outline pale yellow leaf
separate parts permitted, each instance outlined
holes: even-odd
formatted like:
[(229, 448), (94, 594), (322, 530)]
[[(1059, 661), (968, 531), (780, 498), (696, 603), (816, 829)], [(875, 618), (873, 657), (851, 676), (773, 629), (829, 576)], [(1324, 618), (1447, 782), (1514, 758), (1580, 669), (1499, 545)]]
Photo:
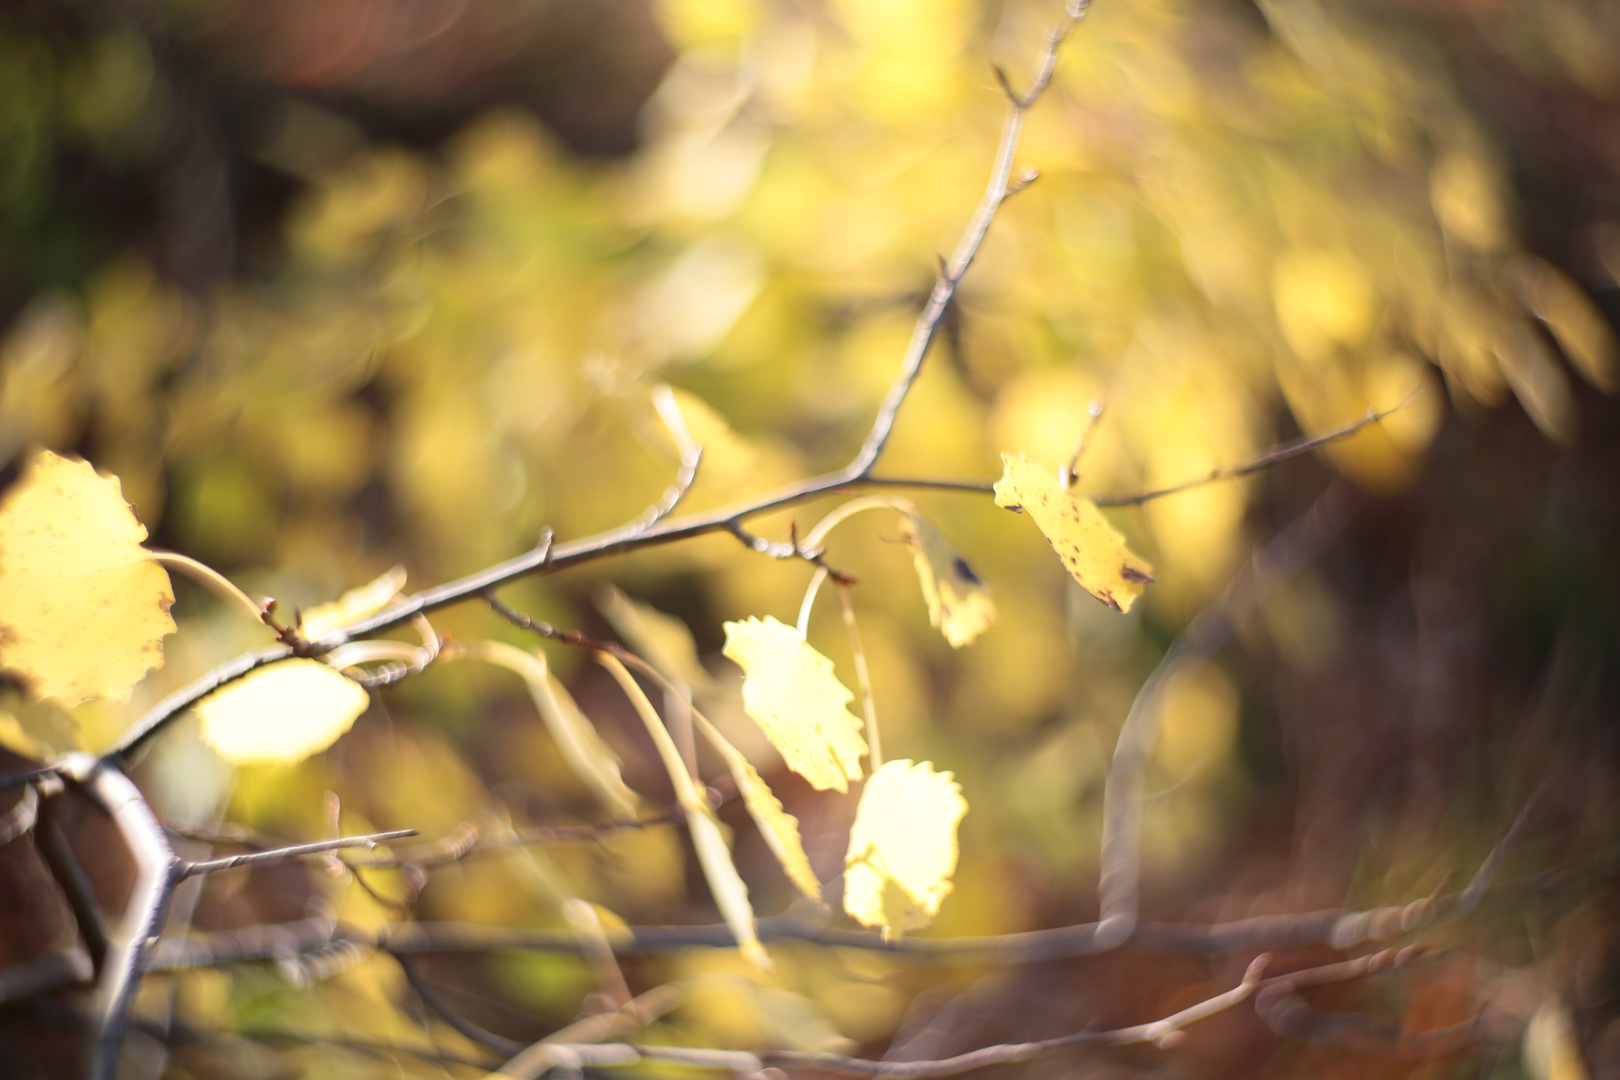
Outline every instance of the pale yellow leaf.
[(736, 870), (727, 841), (712, 813), (705, 808), (687, 812), (687, 822), (694, 848), (710, 889), (725, 921), (737, 940), (742, 955), (761, 968), (770, 968), (771, 961), (758, 938), (752, 909), (745, 884)]
[(936, 773), (931, 763), (899, 759), (886, 762), (867, 780), (851, 831), (845, 865), (844, 904), (846, 912), (864, 925), (882, 927), (887, 936), (930, 925), (951, 889), (958, 853), (956, 829), (968, 806), (950, 772)]
[(705, 719), (699, 716), (698, 720), (706, 737), (724, 759), (751, 816), (760, 830), (762, 836), (792, 882), (808, 896), (818, 901), (822, 900), (821, 887), (804, 850), (797, 820), (788, 813), (751, 763)]
[(713, 679), (699, 661), (696, 645), (691, 632), (684, 622), (649, 605), (632, 600), (616, 587), (608, 586), (597, 595), (597, 606), (624, 641), (639, 655), (666, 677), (695, 691), (707, 693), (716, 689)]
[(727, 639), (723, 654), (740, 664), (745, 673), (743, 688), (744, 706), (788, 764), (817, 788), (847, 791), (849, 783), (861, 777), (860, 759), (868, 747), (860, 734), (862, 721), (844, 707), (854, 696), (835, 676), (832, 662), (806, 643), (794, 629), (769, 616), (764, 621), (751, 617), (746, 621), (724, 623)]
[(1007, 509), (1027, 511), (1076, 581), (1100, 601), (1117, 612), (1127, 612), (1145, 584), (1153, 581), (1149, 564), (1129, 550), (1123, 536), (1109, 523), (1091, 501), (1064, 490), (1056, 479), (1023, 455), (1003, 454), (1004, 474), (994, 487), (996, 504)]
[(630, 818), (637, 814), (638, 798), (622, 779), (621, 762), (560, 683), (550, 675), (544, 655), (493, 640), (466, 644), (465, 655), (503, 666), (525, 679), (536, 707), (564, 758), (579, 777), (616, 816)]
[(1589, 1074), (1582, 1057), (1574, 1026), (1567, 1010), (1557, 998), (1551, 998), (1540, 1006), (1527, 1026), (1523, 1039), (1522, 1054), (1527, 1070), (1535, 1080), (1587, 1080)]
[(121, 495), (118, 478), (99, 475), (89, 463), (40, 450), (0, 505), (0, 665), (13, 672), (34, 696), (57, 699), (69, 707), (100, 697), (123, 702), (148, 669), (162, 665), (162, 638), (176, 629), (168, 611), (174, 601), (168, 576), (141, 545), (147, 534)]
[(710, 890), (744, 956), (761, 968), (770, 968), (770, 959), (758, 940), (753, 910), (748, 900), (746, 887), (735, 868), (728, 842), (700, 786), (688, 771), (664, 724), (644, 692), (617, 658), (605, 652), (595, 654), (596, 659), (620, 685), (641, 719), (663, 762), (688, 825), (688, 831)]
[(997, 612), (987, 589), (961, 555), (924, 519), (912, 512), (903, 517), (902, 536), (912, 549), (915, 567), (929, 612), (931, 625), (940, 631), (954, 649), (970, 643), (994, 622)]
[(406, 580), (406, 572), (402, 566), (395, 566), (371, 582), (345, 592), (338, 600), (318, 605), (303, 613), (300, 631), (307, 640), (316, 641), (354, 621), (376, 612), (387, 606), (403, 588)]
[(237, 764), (272, 762), (292, 764), (327, 748), (351, 727), (369, 704), (367, 690), (327, 665), (310, 659), (290, 659), (261, 668), (209, 695), (196, 705), (202, 739), (227, 759)]

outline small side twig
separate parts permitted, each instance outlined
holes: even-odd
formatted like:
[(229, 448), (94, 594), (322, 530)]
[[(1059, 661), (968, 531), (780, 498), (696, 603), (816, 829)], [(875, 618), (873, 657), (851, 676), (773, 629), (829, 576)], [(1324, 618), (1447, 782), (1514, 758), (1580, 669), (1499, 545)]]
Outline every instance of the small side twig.
[(417, 836), (419, 832), (414, 829), (404, 829), (289, 846), (196, 862), (184, 861), (179, 863), (175, 872), (177, 880), (239, 868), (298, 860), (311, 855), (352, 848), (372, 849), (389, 841)]

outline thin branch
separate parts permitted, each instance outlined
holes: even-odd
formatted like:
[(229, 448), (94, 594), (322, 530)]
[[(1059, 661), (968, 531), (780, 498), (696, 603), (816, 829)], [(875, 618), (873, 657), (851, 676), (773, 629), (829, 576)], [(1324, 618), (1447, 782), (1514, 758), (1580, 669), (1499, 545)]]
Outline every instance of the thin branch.
[(680, 981), (661, 985), (627, 1002), (617, 1010), (586, 1017), (557, 1031), (516, 1053), (494, 1075), (532, 1080), (564, 1065), (581, 1063), (575, 1050), (582, 1045), (595, 1044), (626, 1036), (646, 1026), (684, 1002), (688, 996)]
[(778, 1051), (761, 1054), (763, 1064), (784, 1068), (809, 1070), (885, 1080), (933, 1080), (991, 1066), (1029, 1062), (1080, 1049), (1099, 1049), (1144, 1044), (1165, 1048), (1179, 1042), (1186, 1027), (1241, 1003), (1255, 993), (1270, 954), (1263, 954), (1250, 964), (1238, 986), (1157, 1021), (1113, 1030), (1085, 1031), (1035, 1042), (993, 1045), (945, 1059), (913, 1061), (876, 1061), (834, 1054)]
[(425, 1006), (468, 1040), (504, 1057), (508, 1057), (522, 1049), (523, 1044), (492, 1032), (460, 1015), (438, 991), (422, 977), (413, 958), (401, 956), (396, 958), (410, 986)]
[(419, 832), (413, 828), (365, 835), (348, 837), (278, 848), (198, 862), (181, 861), (175, 871), (177, 880), (243, 867), (293, 861), (315, 854), (353, 848), (370, 849), (393, 840), (417, 836)]
[[(942, 266), (926, 304), (917, 321), (900, 369), (880, 406), (871, 431), (846, 473), (853, 479), (867, 476), (884, 450), (898, 414), (915, 381), (961, 281), (972, 264), (1000, 206), (1010, 194), (1009, 182), (1025, 114), (1049, 85), (1060, 45), (1087, 10), (1087, 0), (1073, 0), (1066, 10), (1066, 19), (1052, 32), (1038, 60), (1031, 87), (1022, 97), (1013, 92), (1003, 72), (995, 69), (1010, 105), (984, 195), (949, 261)], [(1017, 187), (1027, 186), (1028, 181), (1021, 181)]]
[(98, 975), (92, 1080), (115, 1080), (118, 1060), (130, 1009), (141, 980), (150, 943), (158, 937), (175, 882), (174, 870), (179, 860), (139, 789), (120, 771), (83, 754), (71, 756), (70, 773), (109, 811), (136, 863), (135, 881), (123, 916), (110, 936), (107, 958)]
[(1518, 844), (1537, 816), (1543, 797), (1548, 789), (1548, 783), (1544, 781), (1528, 801), (1505, 834), (1492, 849), (1460, 896), (1459, 903), (1460, 910), (1465, 913), (1473, 911), (1487, 892), (1508, 855)]
[(1213, 470), (1208, 474), (1169, 487), (1127, 495), (1094, 497), (1092, 501), (1099, 506), (1117, 506), (1136, 505), (1212, 483), (1242, 477), (1348, 437), (1404, 408), (1422, 392), (1420, 387), (1389, 408), (1379, 411), (1370, 410), (1364, 417), (1326, 433), (1303, 437), (1275, 447), (1256, 457), (1237, 466)]
[(62, 796), (58, 783), (58, 795), (44, 800), (35, 834), (35, 843), (46, 866), (67, 901), (94, 970), (101, 971), (110, 946), (108, 932), (89, 880), (57, 822)]
[(1111, 945), (1125, 941), (1136, 927), (1138, 915), (1139, 855), (1145, 772), (1157, 740), (1167, 688), (1180, 673), (1215, 653), (1230, 639), (1243, 612), (1251, 608), (1321, 552), (1341, 530), (1346, 515), (1341, 487), (1331, 486), (1308, 511), (1251, 558), (1218, 601), (1199, 614), (1177, 638), (1139, 690), (1121, 727), (1105, 784), (1099, 885), (1100, 937)]

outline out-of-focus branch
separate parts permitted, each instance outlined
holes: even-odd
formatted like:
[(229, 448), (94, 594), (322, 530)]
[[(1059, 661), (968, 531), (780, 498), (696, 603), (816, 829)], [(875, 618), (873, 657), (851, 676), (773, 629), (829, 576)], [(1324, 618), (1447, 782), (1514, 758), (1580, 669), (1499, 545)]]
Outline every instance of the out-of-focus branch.
[(124, 914), (109, 936), (106, 959), (98, 971), (92, 1080), (115, 1080), (118, 1060), (130, 1009), (139, 986), (150, 944), (157, 937), (176, 881), (175, 872), (179, 859), (139, 789), (120, 771), (88, 755), (73, 755), (68, 766), (69, 775), (108, 811), (134, 858), (137, 874)]
[(1255, 998), (1255, 1012), (1278, 1035), (1291, 1039), (1340, 1046), (1361, 1052), (1410, 1060), (1421, 1060), (1453, 1053), (1472, 1045), (1481, 1037), (1489, 1010), (1483, 1010), (1467, 1021), (1437, 1029), (1413, 1032), (1367, 1015), (1319, 1011), (1308, 1004), (1299, 992), (1312, 987), (1353, 980), (1405, 966), (1427, 954), (1419, 947), (1387, 950), (1335, 964), (1326, 965), (1263, 980)]
[(492, 1032), (464, 1017), (422, 976), (414, 960), (401, 956), (397, 960), (409, 984), (425, 1006), (468, 1040), (502, 1056), (509, 1056), (519, 1051), (523, 1044)]
[(1218, 651), (1230, 638), (1243, 615), (1314, 558), (1338, 535), (1347, 517), (1346, 492), (1336, 483), (1303, 515), (1251, 558), (1220, 599), (1192, 620), (1140, 688), (1121, 727), (1105, 784), (1101, 854), (1099, 941), (1106, 946), (1121, 944), (1136, 930), (1138, 915), (1139, 860), (1144, 775), (1158, 737), (1165, 701), (1165, 690), (1177, 675)]
[(760, 1055), (763, 1065), (888, 1080), (935, 1080), (990, 1066), (1030, 1062), (1076, 1050), (1108, 1048), (1144, 1044), (1167, 1048), (1181, 1039), (1185, 1027), (1237, 1005), (1254, 994), (1270, 956), (1265, 954), (1252, 961), (1238, 986), (1157, 1021), (1113, 1030), (1085, 1031), (1035, 1042), (993, 1045), (945, 1059), (914, 1061), (876, 1061), (834, 1054), (775, 1051)]
[(196, 862), (183, 861), (179, 863), (175, 872), (177, 879), (238, 868), (292, 861), (316, 854), (352, 848), (372, 848), (392, 840), (418, 836), (416, 829), (404, 829), (367, 835), (348, 837), (290, 846)]

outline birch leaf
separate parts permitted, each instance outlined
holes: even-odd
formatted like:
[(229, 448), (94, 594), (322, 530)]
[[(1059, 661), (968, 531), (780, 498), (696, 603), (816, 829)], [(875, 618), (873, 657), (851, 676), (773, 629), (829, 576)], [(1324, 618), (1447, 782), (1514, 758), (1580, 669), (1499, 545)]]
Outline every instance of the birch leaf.
[(781, 803), (750, 762), (706, 720), (698, 716), (699, 721), (706, 736), (725, 761), (749, 812), (767, 845), (776, 857), (790, 880), (806, 895), (818, 901), (822, 900), (821, 887), (804, 850), (797, 820), (785, 810)]
[(99, 475), (89, 463), (40, 450), (0, 505), (0, 665), (16, 674), (34, 696), (55, 699), (70, 707), (98, 697), (127, 702), (132, 686), (162, 662), (162, 638), (176, 629), (169, 610), (174, 600), (168, 576), (141, 545), (147, 533), (122, 497), (118, 478)]
[(402, 566), (395, 566), (368, 584), (346, 591), (338, 600), (318, 605), (303, 613), (300, 631), (307, 640), (316, 641), (349, 624), (386, 607), (403, 588), (406, 580), (406, 572)]
[(964, 559), (937, 530), (917, 514), (907, 513), (903, 516), (902, 537), (912, 549), (915, 567), (929, 612), (931, 625), (940, 631), (954, 649), (970, 643), (994, 622), (997, 612), (987, 589)]
[(1028, 512), (1076, 581), (1096, 598), (1117, 612), (1127, 612), (1145, 584), (1153, 581), (1149, 564), (1129, 550), (1123, 536), (1106, 520), (1093, 502), (1063, 489), (1056, 479), (1023, 455), (1003, 454), (1004, 474), (994, 487), (996, 505), (1009, 509)]
[(899, 759), (886, 762), (867, 780), (852, 827), (845, 864), (844, 901), (846, 913), (864, 925), (882, 927), (886, 937), (930, 925), (953, 886), (951, 878), (958, 858), (957, 827), (968, 807), (951, 772), (937, 773), (931, 763)]
[(353, 725), (370, 703), (367, 690), (327, 665), (310, 659), (290, 659), (261, 668), (209, 695), (196, 705), (202, 739), (227, 759), (237, 764), (268, 762), (294, 764), (330, 746)]
[(465, 655), (485, 660), (507, 668), (522, 677), (527, 684), (536, 707), (564, 758), (580, 778), (615, 816), (629, 818), (636, 816), (639, 801), (635, 793), (623, 782), (620, 759), (601, 737), (562, 685), (550, 674), (543, 654), (528, 651), (501, 642), (484, 641), (467, 644)]
[(745, 621), (724, 623), (727, 639), (723, 652), (744, 669), (743, 699), (746, 712), (758, 723), (790, 768), (804, 776), (815, 788), (847, 791), (849, 782), (861, 778), (860, 758), (868, 749), (860, 733), (862, 721), (844, 708), (854, 695), (836, 679), (831, 661), (806, 643), (794, 629), (769, 616), (763, 621), (752, 617)]

